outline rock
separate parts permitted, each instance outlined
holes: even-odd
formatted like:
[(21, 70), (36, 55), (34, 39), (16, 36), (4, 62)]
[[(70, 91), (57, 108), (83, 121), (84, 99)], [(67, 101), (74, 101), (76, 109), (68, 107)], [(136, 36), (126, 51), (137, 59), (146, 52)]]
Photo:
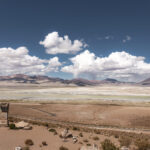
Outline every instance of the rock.
[(65, 130), (61, 132), (62, 139), (63, 138), (67, 138), (68, 130), (69, 129), (65, 129)]
[(65, 136), (68, 138), (72, 138), (73, 137), (72, 133), (69, 133)]
[(19, 146), (20, 147), (15, 147), (15, 150), (21, 150), (23, 149)]
[(87, 146), (89, 147), (85, 146), (83, 146), (79, 149), (82, 150), (100, 150), (98, 146), (95, 144), (92, 145), (94, 146)]
[(20, 122), (16, 123), (15, 124), (16, 128), (21, 129), (27, 126), (29, 126), (29, 123), (27, 123), (23, 121)]
[(125, 146), (123, 146), (119, 149), (122, 150), (129, 150), (129, 148)]
[(78, 141), (77, 136), (73, 136), (73, 142), (74, 144)]
[(31, 130), (32, 128), (32, 126), (27, 126), (22, 129), (26, 130)]

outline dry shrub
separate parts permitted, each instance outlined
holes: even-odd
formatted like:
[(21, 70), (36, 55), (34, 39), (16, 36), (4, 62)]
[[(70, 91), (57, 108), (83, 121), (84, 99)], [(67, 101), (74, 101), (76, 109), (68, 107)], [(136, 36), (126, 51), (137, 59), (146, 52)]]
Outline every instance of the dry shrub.
[(22, 150), (30, 150), (30, 148), (28, 147), (23, 147)]
[(101, 132), (98, 130), (94, 130), (95, 135), (96, 134), (100, 134)]
[(115, 134), (117, 135), (114, 135), (115, 138), (119, 138), (119, 135)]
[(80, 131), (80, 129), (76, 127), (73, 127), (72, 130), (76, 131)]
[(91, 146), (91, 144), (89, 143), (85, 144), (88, 146)]
[(33, 141), (31, 139), (27, 139), (25, 142), (26, 145), (30, 146), (34, 145)]
[(80, 135), (78, 136), (83, 137), (83, 133), (82, 132), (78, 134)]
[(88, 143), (88, 140), (86, 139), (84, 139), (83, 142)]
[(119, 140), (121, 146), (124, 146), (129, 147), (132, 141), (130, 137), (125, 136), (121, 136)]
[(135, 145), (137, 146), (138, 150), (146, 150), (150, 149), (150, 144), (148, 140), (146, 139), (139, 139), (135, 141)]
[(63, 146), (62, 146), (58, 149), (61, 150), (69, 150), (69, 149)]
[(57, 132), (55, 129), (51, 128), (50, 127), (49, 132), (55, 132), (53, 133)]
[(98, 138), (100, 137), (97, 136), (93, 137), (93, 140), (97, 140), (96, 141), (100, 139)]
[(12, 124), (9, 124), (9, 128), (13, 130), (17, 129), (14, 123), (10, 123)]
[(42, 144), (43, 146), (47, 146), (47, 145), (46, 141), (43, 141)]
[(119, 148), (114, 145), (109, 139), (105, 139), (101, 144), (101, 145), (103, 149), (104, 150), (119, 150)]

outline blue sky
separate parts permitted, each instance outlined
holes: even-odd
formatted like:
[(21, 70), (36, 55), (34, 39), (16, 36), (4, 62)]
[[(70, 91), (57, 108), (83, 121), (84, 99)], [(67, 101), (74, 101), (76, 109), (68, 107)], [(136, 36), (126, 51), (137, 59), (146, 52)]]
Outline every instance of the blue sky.
[[(50, 64), (48, 70), (50, 71), (40, 71), (43, 73), (50, 76), (65, 78), (82, 77), (93, 79), (101, 79), (111, 77), (123, 80), (132, 80), (136, 78), (136, 80), (141, 80), (150, 76), (150, 51), (150, 0), (112, 0), (84, 0), (80, 1), (66, 0), (61, 1), (55, 0), (0, 0), (0, 47), (1, 57), (7, 58), (7, 63), (12, 56), (9, 58), (8, 54), (23, 46), (27, 48), (27, 52), (22, 55), (26, 55), (33, 56), (40, 58), (34, 61), (41, 61), (41, 65), (45, 65), (49, 64), (48, 60), (57, 57), (58, 59), (55, 66)], [(70, 48), (70, 52), (66, 54), (62, 53), (50, 54), (46, 53), (46, 46), (39, 44), (39, 41), (44, 41), (46, 36), (54, 32), (58, 32), (58, 37), (64, 38), (66, 34), (71, 42), (75, 40), (81, 41), (83, 45), (81, 49), (72, 53)], [(20, 68), (17, 68), (18, 64), (16, 63), (17, 59), (15, 54), (10, 62), (6, 72), (0, 75), (14, 74), (12, 73), (19, 73)], [(29, 68), (27, 68), (28, 72), (25, 72), (27, 65), (21, 64), (22, 69), (21, 73), (25, 73), (30, 74)], [(82, 59), (90, 65), (83, 64), (76, 56), (83, 54)], [(118, 59), (116, 63), (112, 58), (108, 58), (113, 52)], [(132, 63), (126, 65), (119, 62), (126, 56), (125, 62), (128, 63), (128, 59)], [(1, 60), (2, 63), (0, 67), (2, 73), (4, 67), (3, 66), (7, 64), (6, 60)], [(109, 66), (109, 70), (113, 70), (113, 72), (107, 71), (108, 69), (109, 63), (114, 64), (115, 68)], [(109, 59), (105, 62), (98, 58), (105, 58), (105, 57)], [(128, 68), (135, 71), (130, 75)], [(88, 50), (89, 54), (87, 54), (85, 58), (85, 50)], [(133, 60), (131, 56), (135, 56), (138, 60)], [(74, 57), (75, 63), (69, 60)], [(1, 50), (2, 48), (6, 48), (4, 53)], [(12, 48), (12, 51), (8, 50), (8, 46)], [(145, 59), (139, 60), (142, 55)], [(89, 46), (85, 47), (85, 42)], [(143, 61), (143, 65), (138, 61)], [(31, 74), (38, 73), (36, 69), (36, 71)], [(93, 60), (89, 63), (90, 58)], [(122, 54), (123, 50), (126, 54)], [(93, 53), (95, 57), (91, 57)], [(105, 64), (106, 68), (102, 68)], [(117, 68), (125, 68), (120, 70)], [(79, 69), (83, 67), (82, 71)], [(142, 72), (138, 73), (140, 69)], [(119, 51), (120, 53), (114, 53)], [(135, 66), (139, 66), (136, 69)], [(45, 62), (43, 62), (45, 58)], [(65, 69), (61, 68), (65, 67)], [(38, 72), (40, 72), (39, 68)]]

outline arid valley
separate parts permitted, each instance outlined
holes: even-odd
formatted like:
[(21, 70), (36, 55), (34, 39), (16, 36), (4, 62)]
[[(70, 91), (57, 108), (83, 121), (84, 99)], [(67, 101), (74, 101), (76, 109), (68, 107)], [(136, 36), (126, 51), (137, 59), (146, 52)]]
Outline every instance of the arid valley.
[[(118, 85), (114, 84), (104, 84), (97, 86), (59, 86), (50, 86), (43, 84), (28, 84), (16, 83), (15, 86), (11, 83), (3, 84), (0, 88), (0, 96), (1, 102), (9, 102), (10, 105), (9, 110), (9, 118), (10, 122), (15, 123), (22, 121), (28, 122), (32, 126), (32, 130), (25, 130), (21, 129), (17, 130), (11, 130), (5, 127), (0, 127), (0, 150), (4, 150), (13, 149), (18, 146), (25, 147), (26, 146), (25, 141), (31, 138), (35, 145), (27, 146), (32, 150), (58, 150), (61, 146), (70, 150), (75, 150), (92, 147), (95, 143), (101, 150), (101, 143), (106, 139), (111, 140), (117, 147), (124, 146), (128, 146), (131, 150), (136, 148), (134, 142), (140, 138), (146, 139), (150, 137), (150, 87), (148, 86), (122, 84)], [(77, 141), (75, 142), (70, 138), (66, 138), (64, 139), (60, 137), (61, 133), (67, 128), (68, 128), (73, 137), (77, 137)], [(120, 140), (126, 137), (130, 137), (122, 140), (127, 141), (131, 144), (129, 145), (120, 145)], [(56, 130), (57, 134), (48, 131), (50, 128)], [(46, 145), (41, 144), (44, 141)], [(5, 143), (9, 140), (8, 144)], [(83, 134), (83, 136), (79, 135)]]

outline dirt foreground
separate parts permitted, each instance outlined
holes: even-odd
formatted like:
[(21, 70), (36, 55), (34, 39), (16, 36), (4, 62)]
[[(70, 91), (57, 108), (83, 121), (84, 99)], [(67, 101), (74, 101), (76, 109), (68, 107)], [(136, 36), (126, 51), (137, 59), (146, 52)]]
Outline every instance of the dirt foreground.
[[(70, 131), (74, 136), (78, 136), (78, 142), (74, 144), (72, 138), (66, 139), (65, 141), (59, 137), (59, 134), (65, 129), (59, 128), (55, 129), (58, 133), (57, 135), (55, 135), (47, 130), (47, 128), (42, 126), (33, 126), (33, 129), (31, 130), (11, 130), (7, 128), (0, 128), (0, 150), (15, 150), (13, 149), (17, 146), (22, 146), (22, 147), (26, 146), (25, 144), (25, 140), (28, 139), (33, 139), (31, 140), (35, 143), (34, 144), (33, 146), (30, 146), (30, 150), (59, 150), (59, 147), (62, 146), (62, 145), (66, 147), (70, 150), (78, 150), (81, 146), (89, 144), (97, 144), (99, 147), (101, 142), (106, 138), (108, 138), (117, 145), (119, 146), (119, 142), (112, 136), (113, 137), (109, 137), (102, 135), (97, 135), (93, 133), (83, 133), (83, 137), (80, 137), (79, 135), (80, 131)], [(42, 146), (42, 142), (46, 140), (47, 146)], [(100, 138), (97, 140), (95, 140), (92, 138), (96, 136)], [(88, 142), (84, 142), (87, 138)]]

